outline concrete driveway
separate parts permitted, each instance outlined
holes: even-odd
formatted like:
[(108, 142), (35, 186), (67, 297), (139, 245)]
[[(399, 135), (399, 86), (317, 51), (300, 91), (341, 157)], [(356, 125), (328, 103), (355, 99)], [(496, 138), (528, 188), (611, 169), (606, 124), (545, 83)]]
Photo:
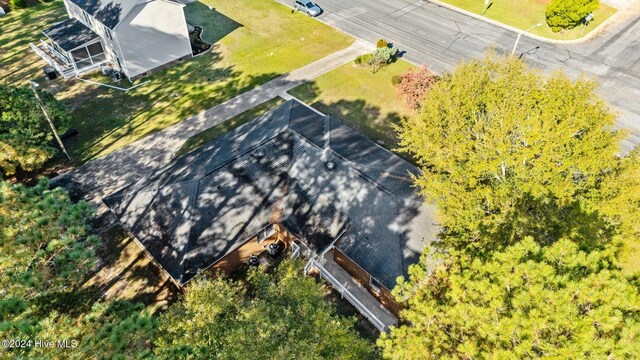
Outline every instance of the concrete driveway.
[[(517, 33), (472, 17), (428, 1), (386, 0), (317, 0), (325, 11), (318, 19), (372, 43), (382, 37), (390, 40), (406, 53), (406, 58), (414, 62), (427, 64), (437, 71), (449, 70), (462, 60), (482, 57), (486, 50), (493, 48), (501, 52), (510, 52), (513, 47)], [(640, 142), (640, 5), (637, 1), (635, 7), (620, 13), (605, 29), (592, 39), (580, 44), (558, 44), (536, 40), (523, 35), (517, 51), (528, 62), (549, 71), (561, 68), (574, 77), (584, 73), (595, 77), (602, 85), (599, 91), (620, 114), (618, 125), (632, 130), (628, 139), (623, 145), (623, 150), (627, 151)], [(289, 6), (291, 1), (279, 0)]]

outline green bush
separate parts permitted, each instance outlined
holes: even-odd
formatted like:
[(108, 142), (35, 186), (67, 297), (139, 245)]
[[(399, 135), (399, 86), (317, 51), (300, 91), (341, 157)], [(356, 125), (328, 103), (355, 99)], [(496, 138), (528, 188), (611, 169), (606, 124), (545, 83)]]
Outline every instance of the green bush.
[(391, 79), (391, 84), (394, 86), (399, 85), (402, 81), (402, 76), (397, 74), (395, 75), (393, 75)]
[[(56, 154), (57, 149), (53, 143), (53, 135), (31, 89), (27, 86), (17, 87), (0, 85), (0, 175), (13, 175), (18, 169), (33, 171), (41, 167)], [(40, 96), (51, 119), (61, 134), (66, 130), (71, 119), (70, 111), (63, 103), (55, 99), (53, 95), (46, 91), (39, 90)]]
[(372, 56), (368, 63), (371, 67), (372, 71), (374, 74), (378, 71), (383, 67), (395, 60), (397, 53), (397, 48), (385, 47), (387, 48), (380, 48), (376, 49), (376, 51)]
[(12, 10), (25, 8), (27, 5), (26, 0), (9, 0), (9, 5)]
[(379, 58), (383, 63), (388, 64), (395, 60), (397, 53), (397, 48), (393, 48), (385, 47), (383, 48), (378, 48), (374, 54), (373, 58)]
[(376, 47), (377, 49), (381, 48), (385, 48), (389, 46), (389, 44), (386, 40), (381, 38), (382, 39), (377, 40)]
[(354, 63), (359, 65), (362, 64), (370, 64), (371, 59), (373, 58), (373, 54), (363, 54), (365, 55), (360, 55), (355, 58)]
[(552, 0), (546, 9), (546, 22), (554, 32), (558, 32), (564, 29), (571, 29), (581, 24), (585, 17), (599, 8), (599, 0)]

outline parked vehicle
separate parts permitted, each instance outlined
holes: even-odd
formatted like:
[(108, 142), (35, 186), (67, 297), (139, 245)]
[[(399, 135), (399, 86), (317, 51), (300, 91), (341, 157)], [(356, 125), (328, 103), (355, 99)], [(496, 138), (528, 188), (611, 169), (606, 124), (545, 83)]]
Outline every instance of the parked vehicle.
[(321, 14), (323, 10), (315, 3), (311, 1), (305, 0), (294, 0), (293, 5), (294, 5), (294, 9), (298, 11), (304, 12), (308, 15), (313, 17), (317, 16)]

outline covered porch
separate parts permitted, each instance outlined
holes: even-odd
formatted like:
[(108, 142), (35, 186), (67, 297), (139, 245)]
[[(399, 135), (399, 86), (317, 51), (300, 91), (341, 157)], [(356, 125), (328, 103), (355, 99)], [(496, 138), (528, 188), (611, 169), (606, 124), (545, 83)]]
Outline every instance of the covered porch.
[(53, 26), (42, 33), (48, 38), (37, 44), (30, 43), (31, 48), (44, 60), (66, 79), (88, 72), (107, 62), (106, 55), (100, 37), (85, 25), (76, 19), (68, 19)]

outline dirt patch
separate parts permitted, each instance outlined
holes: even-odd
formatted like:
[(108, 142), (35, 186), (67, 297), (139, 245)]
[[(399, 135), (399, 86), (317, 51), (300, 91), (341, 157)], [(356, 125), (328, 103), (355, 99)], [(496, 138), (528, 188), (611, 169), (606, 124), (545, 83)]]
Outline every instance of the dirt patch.
[(95, 272), (82, 287), (97, 289), (101, 298), (107, 300), (116, 299), (137, 301), (146, 304), (153, 312), (162, 309), (176, 300), (179, 291), (167, 274), (156, 265), (138, 242), (119, 226), (115, 226), (101, 234), (102, 242), (96, 253), (99, 262)]

